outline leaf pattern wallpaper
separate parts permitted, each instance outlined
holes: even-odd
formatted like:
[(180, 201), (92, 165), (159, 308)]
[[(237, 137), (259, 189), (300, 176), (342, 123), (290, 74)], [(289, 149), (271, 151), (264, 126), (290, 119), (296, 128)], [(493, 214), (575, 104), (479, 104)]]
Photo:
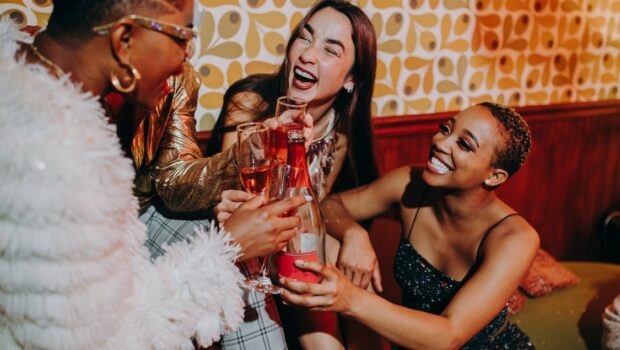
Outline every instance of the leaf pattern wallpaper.
[[(377, 77), (373, 100), (373, 116), (405, 115), (457, 110), (486, 99), (517, 106), (618, 99), (620, 84), (620, 0), (357, 0), (356, 4), (362, 8), (372, 21), (378, 38), (378, 58)], [(285, 46), (291, 31), (315, 0), (196, 0), (195, 22), (200, 35), (192, 62), (202, 81), (197, 116), (199, 130), (210, 130), (218, 115), (226, 88), (239, 79), (253, 73), (272, 72), (282, 62)], [(3, 0), (0, 4), (0, 14), (10, 16), (20, 23), (45, 25), (52, 7), (52, 0)]]

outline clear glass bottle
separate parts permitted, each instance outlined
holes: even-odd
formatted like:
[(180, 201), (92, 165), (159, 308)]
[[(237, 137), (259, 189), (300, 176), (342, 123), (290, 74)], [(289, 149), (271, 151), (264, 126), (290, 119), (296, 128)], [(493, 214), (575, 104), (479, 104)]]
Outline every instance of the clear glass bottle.
[(285, 196), (291, 197), (300, 194), (313, 197), (311, 201), (307, 202), (288, 215), (297, 215), (300, 219), (300, 224), (296, 231), (295, 237), (290, 240), (285, 249), (276, 255), (277, 275), (306, 282), (315, 283), (319, 282), (319, 276), (311, 272), (301, 270), (294, 266), (295, 260), (316, 261), (325, 264), (325, 226), (318, 202), (313, 192), (305, 156), (305, 139), (303, 135), (303, 130), (288, 130), (288, 157), (287, 162), (291, 170)]

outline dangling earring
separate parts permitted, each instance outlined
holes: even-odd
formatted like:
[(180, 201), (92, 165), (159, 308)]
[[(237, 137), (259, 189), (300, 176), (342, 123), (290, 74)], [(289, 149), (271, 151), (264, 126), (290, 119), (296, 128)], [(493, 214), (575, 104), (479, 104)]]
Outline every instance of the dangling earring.
[(115, 89), (119, 92), (124, 93), (129, 93), (133, 91), (136, 87), (137, 81), (141, 79), (141, 75), (137, 69), (133, 65), (120, 63), (120, 67), (128, 72), (128, 77), (124, 80), (122, 85), (118, 75), (117, 68), (113, 68), (110, 74), (110, 80)]

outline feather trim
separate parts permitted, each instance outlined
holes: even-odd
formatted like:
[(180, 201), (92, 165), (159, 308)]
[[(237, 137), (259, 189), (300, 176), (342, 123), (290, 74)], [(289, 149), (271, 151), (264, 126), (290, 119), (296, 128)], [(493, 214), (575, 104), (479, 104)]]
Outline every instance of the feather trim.
[(3, 348), (79, 349), (87, 348), (124, 349), (154, 349), (191, 348), (190, 336), (196, 334), (203, 344), (208, 345), (223, 331), (231, 329), (241, 322), (243, 306), (239, 284), (242, 276), (233, 263), (240, 251), (228, 235), (212, 226), (198, 232), (193, 241), (168, 247), (169, 254), (151, 263), (143, 243), (146, 237), (145, 227), (138, 219), (138, 203), (132, 192), (134, 172), (131, 161), (123, 156), (114, 126), (109, 125), (97, 97), (84, 92), (65, 75), (59, 79), (52, 77), (44, 67), (26, 62), (15, 55), (24, 36), (10, 20), (0, 18), (0, 181), (0, 318), (0, 343)]

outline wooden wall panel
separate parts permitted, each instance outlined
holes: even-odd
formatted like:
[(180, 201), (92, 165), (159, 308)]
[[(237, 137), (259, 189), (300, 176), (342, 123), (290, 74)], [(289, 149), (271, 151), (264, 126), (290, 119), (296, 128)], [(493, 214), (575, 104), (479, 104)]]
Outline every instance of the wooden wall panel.
[[(612, 209), (620, 210), (620, 101), (526, 107), (518, 108), (531, 127), (533, 135), (533, 149), (526, 165), (498, 191), (498, 195), (526, 218), (539, 231), (542, 246), (559, 259), (568, 260), (599, 260), (600, 250), (598, 234), (602, 218)], [(427, 161), (431, 137), (437, 130), (437, 124), (455, 113), (438, 113), (436, 114), (374, 118), (375, 146), (379, 168), (383, 172), (399, 166)], [(198, 133), (202, 147), (208, 138), (208, 133)]]

